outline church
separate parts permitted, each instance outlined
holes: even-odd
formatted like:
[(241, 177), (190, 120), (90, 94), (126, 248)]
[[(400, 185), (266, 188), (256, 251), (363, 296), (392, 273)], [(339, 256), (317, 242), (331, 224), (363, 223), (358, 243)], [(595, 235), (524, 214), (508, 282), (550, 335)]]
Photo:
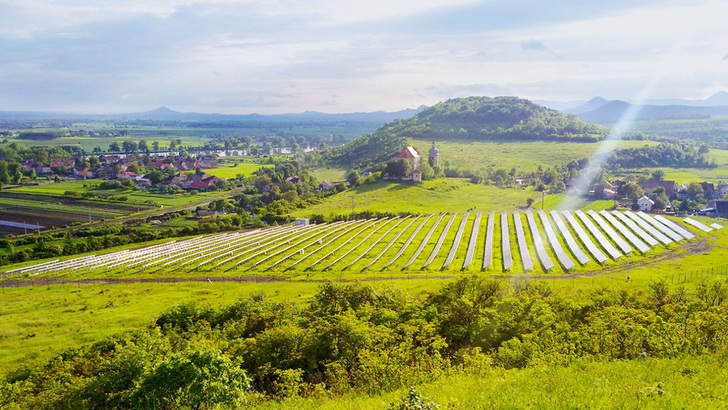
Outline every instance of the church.
[[(418, 150), (412, 146), (408, 146), (401, 152), (395, 156), (395, 159), (406, 159), (410, 164), (410, 173), (409, 177), (415, 182), (422, 182), (422, 173), (420, 169), (422, 157)], [(438, 165), (439, 161), (439, 149), (437, 149), (435, 141), (432, 142), (432, 147), (429, 151), (429, 158), (428, 162), (432, 166)]]

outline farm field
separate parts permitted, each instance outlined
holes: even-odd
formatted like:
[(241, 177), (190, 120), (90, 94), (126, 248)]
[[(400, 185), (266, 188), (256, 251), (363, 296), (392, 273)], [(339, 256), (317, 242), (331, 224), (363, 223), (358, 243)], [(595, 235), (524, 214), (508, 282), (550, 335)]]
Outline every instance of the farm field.
[[(216, 192), (200, 192), (196, 195), (184, 194), (167, 195), (154, 193), (141, 190), (100, 190), (95, 188), (102, 181), (94, 180), (80, 180), (76, 181), (67, 181), (56, 183), (52, 183), (34, 186), (25, 186), (13, 189), (10, 193), (21, 193), (35, 195), (44, 195), (46, 201), (52, 201), (54, 196), (63, 196), (66, 191), (81, 192), (93, 192), (98, 194), (119, 195), (127, 197), (127, 201), (111, 201), (111, 203), (125, 205), (132, 207), (139, 205), (164, 206), (179, 205), (197, 200), (201, 197), (210, 196), (214, 196)], [(105, 204), (108, 201), (97, 201)]]

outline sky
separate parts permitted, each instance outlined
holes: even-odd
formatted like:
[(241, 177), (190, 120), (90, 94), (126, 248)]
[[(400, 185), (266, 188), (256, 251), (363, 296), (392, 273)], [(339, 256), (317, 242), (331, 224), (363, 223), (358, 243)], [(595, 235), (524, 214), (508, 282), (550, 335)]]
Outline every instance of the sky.
[(613, 0), (602, 2), (579, 0), (548, 1), (540, 0), (365, 0), (267, 0), (121, 0), (103, 3), (95, 0), (0, 0), (0, 109), (100, 113), (141, 112), (164, 106), (179, 111), (234, 114), (299, 112), (310, 110), (333, 113), (399, 110), (433, 104), (449, 98), (477, 95), (513, 95), (529, 99), (558, 101), (585, 100), (598, 96), (610, 99), (634, 100), (647, 82), (660, 79), (649, 98), (704, 99), (719, 91), (728, 91), (728, 1), (683, 1)]

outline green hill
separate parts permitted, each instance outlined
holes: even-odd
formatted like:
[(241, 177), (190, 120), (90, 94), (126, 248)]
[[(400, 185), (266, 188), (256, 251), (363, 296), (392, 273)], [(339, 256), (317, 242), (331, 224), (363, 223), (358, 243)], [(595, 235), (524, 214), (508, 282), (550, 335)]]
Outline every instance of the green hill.
[(322, 151), (316, 154), (323, 163), (363, 168), (373, 167), (388, 160), (407, 145), (408, 138), (444, 141), (455, 139), (461, 140), (466, 139), (476, 141), (496, 140), (539, 141), (564, 141), (595, 142), (606, 136), (606, 128), (598, 125), (585, 123), (572, 115), (567, 116), (558, 111), (535, 104), (527, 100), (515, 97), (469, 97), (452, 99), (437, 104), (408, 119), (393, 121), (383, 126), (373, 133), (361, 137), (343, 146)]

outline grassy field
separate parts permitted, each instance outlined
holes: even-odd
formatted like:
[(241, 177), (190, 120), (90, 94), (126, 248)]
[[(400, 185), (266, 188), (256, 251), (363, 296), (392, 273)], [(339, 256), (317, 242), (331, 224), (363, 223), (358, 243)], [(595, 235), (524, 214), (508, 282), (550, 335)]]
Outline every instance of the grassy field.
[(315, 178), (320, 181), (328, 180), (335, 181), (341, 181), (346, 179), (347, 173), (347, 169), (332, 167), (334, 168), (318, 168), (310, 171), (311, 175)]
[(227, 179), (235, 179), (238, 175), (249, 176), (263, 167), (273, 167), (270, 165), (263, 165), (258, 163), (246, 162), (239, 162), (239, 163), (228, 165), (223, 164), (218, 167), (219, 168), (203, 170), (208, 174)]
[[(500, 188), (493, 186), (472, 184), (466, 179), (447, 178), (425, 181), (421, 184), (404, 181), (389, 181), (383, 180), (357, 187), (325, 199), (321, 203), (294, 213), (295, 216), (309, 216), (315, 214), (350, 213), (352, 208), (352, 198), (354, 198), (356, 210), (361, 211), (365, 210), (379, 212), (411, 212), (427, 214), (437, 212), (492, 211), (522, 209), (529, 198), (534, 200), (533, 208), (540, 209), (542, 194), (529, 188), (517, 189)], [(578, 208), (603, 209), (613, 206), (611, 201), (591, 201), (580, 199), (573, 204)], [(556, 209), (561, 203), (564, 195), (546, 195), (544, 202), (545, 209)]]
[[(728, 359), (724, 353), (706, 356), (671, 359), (650, 359), (612, 362), (608, 363), (577, 363), (567, 366), (540, 366), (519, 370), (492, 369), (482, 374), (458, 374), (449, 376), (432, 383), (416, 386), (416, 390), (444, 409), (503, 409), (526, 408), (553, 409), (576, 408), (638, 408), (651, 409), (682, 408), (701, 409), (724, 408), (728, 399)], [(382, 395), (352, 395), (341, 397), (309, 398), (290, 399), (282, 402), (266, 402), (255, 405), (256, 409), (384, 409), (391, 403), (399, 403), (402, 396), (408, 392), (408, 387)]]
[(472, 209), (481, 210), (513, 209), (524, 206), (528, 198), (539, 199), (540, 193), (524, 189), (502, 189), (491, 186), (471, 184), (467, 179), (438, 179), (416, 184), (410, 182), (388, 181), (382, 180), (372, 184), (362, 185), (326, 199), (320, 204), (296, 212), (296, 216), (337, 213), (351, 213), (353, 196), (357, 211), (367, 210), (381, 212), (413, 212), (417, 213), (448, 212), (460, 212)]
[[(456, 140), (437, 142), (437, 147), (440, 151), (440, 163), (449, 162), (451, 167), (472, 170), (483, 170), (489, 168), (510, 170), (515, 167), (518, 173), (536, 171), (539, 166), (545, 169), (556, 165), (563, 166), (572, 161), (592, 156), (600, 145), (596, 143), (548, 142), (537, 141), (533, 142), (504, 142)], [(652, 141), (623, 141), (619, 143), (618, 148), (638, 148), (646, 145), (658, 145)], [(431, 145), (431, 141), (419, 140), (412, 140), (413, 145), (425, 155)]]

